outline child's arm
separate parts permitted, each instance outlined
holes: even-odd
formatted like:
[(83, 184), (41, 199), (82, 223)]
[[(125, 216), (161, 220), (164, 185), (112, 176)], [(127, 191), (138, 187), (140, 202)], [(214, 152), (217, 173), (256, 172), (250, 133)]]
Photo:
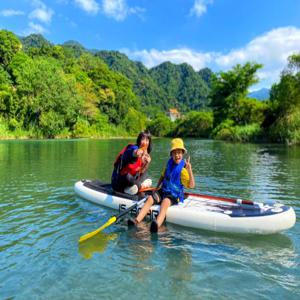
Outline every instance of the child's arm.
[(185, 164), (186, 162), (185, 167), (188, 172), (189, 176), (189, 188), (194, 188), (195, 186), (195, 182), (193, 174), (191, 165), (190, 160), (190, 155), (185, 162)]

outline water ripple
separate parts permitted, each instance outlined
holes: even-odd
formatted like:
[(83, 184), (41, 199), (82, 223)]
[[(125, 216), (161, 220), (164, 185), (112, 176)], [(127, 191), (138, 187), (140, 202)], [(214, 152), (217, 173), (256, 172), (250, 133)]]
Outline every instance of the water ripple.
[[(110, 180), (111, 164), (125, 140), (89, 140), (81, 141), (69, 140), (65, 141), (48, 141), (0, 142), (0, 188), (1, 192), (0, 207), (0, 298), (33, 299), (136, 299), (145, 298), (170, 299), (244, 299), (246, 294), (248, 299), (298, 299), (300, 295), (300, 257), (300, 226), (298, 221), (292, 229), (282, 234), (266, 236), (246, 236), (215, 233), (188, 229), (169, 224), (164, 226), (156, 236), (149, 233), (149, 222), (145, 221), (136, 228), (128, 230), (126, 221), (108, 228), (102, 233), (82, 244), (78, 244), (79, 237), (103, 224), (114, 212), (108, 208), (99, 207), (74, 197), (73, 184), (79, 178), (100, 178), (105, 181)], [(300, 154), (298, 150), (274, 145), (243, 145), (204, 140), (186, 139), (186, 146), (190, 152), (196, 183), (196, 192), (246, 198), (257, 201), (275, 200), (293, 206), (298, 218), (300, 214)], [(169, 140), (156, 140), (149, 172), (154, 181), (158, 179), (168, 157)]]

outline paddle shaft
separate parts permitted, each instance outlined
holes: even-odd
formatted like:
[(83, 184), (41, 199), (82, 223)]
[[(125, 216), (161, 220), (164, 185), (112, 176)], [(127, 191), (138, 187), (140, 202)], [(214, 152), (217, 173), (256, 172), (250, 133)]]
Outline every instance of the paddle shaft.
[(127, 214), (138, 206), (144, 202), (145, 202), (148, 197), (146, 197), (137, 202), (135, 204), (131, 206), (127, 209), (121, 212), (119, 215), (115, 216), (116, 217), (116, 221), (120, 219), (122, 217)]
[(137, 202), (133, 205), (116, 216), (116, 215), (111, 216), (109, 220), (103, 225), (97, 229), (92, 232), (86, 234), (80, 237), (79, 242), (82, 242), (94, 236), (109, 226), (113, 224), (122, 217), (138, 206), (140, 205), (148, 199), (148, 197), (144, 197), (144, 198)]

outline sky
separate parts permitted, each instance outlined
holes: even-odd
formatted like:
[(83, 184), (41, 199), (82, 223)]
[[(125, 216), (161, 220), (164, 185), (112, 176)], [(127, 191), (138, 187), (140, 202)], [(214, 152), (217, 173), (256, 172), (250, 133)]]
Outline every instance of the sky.
[(206, 67), (215, 72), (228, 70), (237, 64), (243, 64), (249, 61), (263, 64), (263, 68), (258, 72), (259, 82), (250, 89), (255, 90), (265, 87), (269, 88), (274, 82), (278, 82), (281, 71), (287, 66), (287, 59), (289, 55), (300, 52), (300, 0), (50, 0), (0, 0), (0, 28), (9, 30), (20, 36), (26, 36), (32, 33), (40, 33), (48, 40), (55, 44), (61, 44), (70, 40), (75, 40), (82, 44), (85, 48), (101, 50), (117, 50), (123, 52), (132, 60), (140, 61), (148, 68), (154, 67), (165, 61), (170, 61), (177, 64), (188, 63), (197, 71)]

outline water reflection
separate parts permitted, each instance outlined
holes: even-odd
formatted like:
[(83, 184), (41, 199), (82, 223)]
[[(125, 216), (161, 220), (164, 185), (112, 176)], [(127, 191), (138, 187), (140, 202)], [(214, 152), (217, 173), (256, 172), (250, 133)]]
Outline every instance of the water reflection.
[(84, 259), (91, 259), (95, 253), (99, 253), (100, 254), (105, 252), (108, 248), (110, 242), (115, 240), (118, 238), (118, 234), (114, 233), (106, 233), (100, 232), (100, 233), (89, 239), (84, 242), (78, 244), (78, 250), (81, 255)]

